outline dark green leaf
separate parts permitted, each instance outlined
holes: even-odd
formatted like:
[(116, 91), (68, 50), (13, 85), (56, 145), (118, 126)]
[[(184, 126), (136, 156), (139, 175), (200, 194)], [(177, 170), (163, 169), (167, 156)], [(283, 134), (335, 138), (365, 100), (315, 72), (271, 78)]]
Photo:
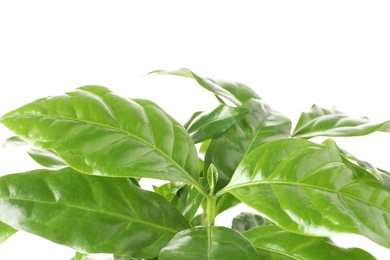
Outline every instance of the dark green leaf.
[(238, 259), (243, 260), (247, 259), (249, 260), (258, 259), (256, 251), (252, 244), (240, 234), (230, 229), (223, 227), (209, 226), (211, 227), (197, 227), (182, 231), (175, 236), (169, 243), (167, 246), (162, 249), (159, 258), (161, 260), (170, 260), (174, 259), (187, 260), (228, 259)]
[(245, 157), (235, 173), (231, 181), (221, 193), (228, 191), (248, 205), (254, 208), (273, 222), (287, 230), (298, 233), (317, 236), (328, 236), (343, 233), (353, 233), (363, 235), (383, 246), (390, 247), (390, 194), (373, 175), (362, 168), (344, 159), (333, 146), (317, 144), (301, 139), (285, 139), (271, 142), (259, 147)]
[(106, 88), (97, 86), (85, 86), (65, 95), (37, 100), (5, 115), (0, 121), (10, 129), (26, 140), (41, 148), (53, 150), (71, 166), (81, 172), (88, 174), (121, 177), (144, 177), (168, 180), (188, 182), (197, 185), (199, 174), (197, 153), (192, 140), (184, 128), (176, 121), (155, 104), (146, 100), (132, 100), (120, 97), (116, 95)]
[(227, 99), (238, 106), (241, 105), (247, 101), (252, 98), (256, 99), (260, 99), (258, 95), (254, 91), (244, 84), (232, 81), (227, 81), (219, 80), (208, 78), (201, 77), (196, 74), (190, 70), (186, 68), (182, 68), (177, 70), (172, 71), (168, 71), (160, 70), (151, 72), (150, 74), (175, 75), (190, 78), (196, 80), (198, 84), (218, 96), (223, 97)]
[(18, 231), (17, 230), (6, 224), (2, 222), (0, 222), (0, 244), (1, 244), (14, 234)]
[(367, 260), (371, 259), (375, 259), (373, 256), (361, 249), (355, 248), (341, 248), (337, 246), (328, 238), (319, 238), (300, 235), (286, 231), (276, 226), (262, 226), (242, 233), (246, 238), (250, 240), (257, 250), (259, 255), (259, 259), (269, 260), (278, 259), (314, 259), (318, 260), (341, 259)]
[(230, 127), (237, 122), (246, 116), (249, 112), (249, 110), (241, 107), (232, 107), (222, 104), (209, 114), (200, 115), (194, 120), (192, 122), (187, 129), (195, 143), (203, 142), (203, 141), (214, 138), (220, 135), (226, 131)]
[(170, 201), (172, 205), (176, 207), (183, 216), (190, 222), (191, 222), (200, 206), (204, 198), (204, 196), (197, 191), (193, 186), (186, 185), (182, 183), (171, 182), (164, 184), (159, 187), (154, 187), (154, 191), (165, 197), (169, 201)]
[(203, 113), (202, 111), (198, 111), (194, 113), (193, 114), (187, 122), (183, 125), (185, 129), (187, 129), (188, 131), (189, 126), (193, 124), (193, 122), (197, 120)]
[(332, 137), (340, 136), (360, 136), (369, 134), (375, 132), (375, 131), (390, 132), (390, 120), (379, 124), (375, 124), (365, 117), (354, 117), (340, 111), (336, 108), (326, 109), (313, 105), (310, 111), (302, 113), (297, 125), (293, 133), (293, 136), (303, 138), (310, 138), (318, 136), (334, 136)]
[(193, 186), (185, 185), (185, 186), (181, 188), (171, 200), (171, 204), (176, 207), (183, 216), (190, 222), (191, 222), (200, 206), (204, 198), (204, 196), (197, 191)]
[(260, 226), (268, 225), (269, 224), (267, 219), (257, 214), (250, 212), (243, 212), (233, 218), (232, 224), (232, 228), (240, 233), (251, 229)]
[[(194, 226), (192, 227), (204, 225), (203, 224), (204, 221), (205, 223), (206, 217), (204, 213), (201, 213), (197, 215), (192, 219), (191, 225)], [(205, 224), (206, 226), (206, 223)]]
[(55, 152), (47, 150), (40, 149), (29, 144), (19, 137), (17, 135), (6, 140), (3, 145), (5, 148), (12, 147), (23, 147), (27, 152), (31, 158), (39, 164), (45, 167), (50, 168), (56, 169), (63, 168), (68, 166)]
[(205, 162), (205, 167), (212, 163), (217, 167), (219, 174), (219, 182), (217, 186), (217, 190), (226, 185), (230, 179), (238, 165), (244, 156), (255, 148), (263, 144), (272, 140), (289, 137), (291, 128), (291, 121), (283, 115), (269, 107), (260, 100), (251, 99), (242, 106), (252, 112), (228, 129), (225, 133), (211, 141), (206, 153)]
[(158, 194), (140, 189), (127, 178), (110, 178), (80, 174), (68, 167), (57, 171), (39, 170), (26, 173), (6, 175), (0, 178), (0, 220), (14, 228), (33, 233), (57, 243), (68, 246), (81, 253), (111, 253), (121, 256), (130, 256), (142, 258), (148, 258), (157, 256), (159, 252), (177, 232), (190, 227), (188, 223), (184, 218), (168, 201)]

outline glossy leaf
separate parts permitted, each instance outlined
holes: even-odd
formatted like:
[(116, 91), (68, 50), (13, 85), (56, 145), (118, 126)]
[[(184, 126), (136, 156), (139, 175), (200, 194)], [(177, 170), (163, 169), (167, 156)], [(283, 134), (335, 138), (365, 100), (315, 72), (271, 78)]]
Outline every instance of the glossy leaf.
[(228, 191), (243, 202), (259, 211), (263, 215), (273, 222), (287, 230), (298, 233), (317, 236), (327, 236), (345, 233), (353, 233), (363, 235), (383, 246), (390, 247), (390, 194), (373, 175), (362, 168), (344, 159), (333, 146), (317, 144), (301, 139), (285, 139), (268, 143), (256, 149), (245, 157), (235, 173), (230, 183), (221, 193)]
[(154, 191), (165, 197), (189, 222), (191, 222), (199, 208), (204, 198), (204, 196), (200, 193), (192, 186), (186, 185), (182, 183), (171, 182), (162, 185), (158, 187), (154, 187)]
[(261, 226), (242, 233), (256, 248), (259, 255), (259, 259), (269, 260), (280, 259), (313, 259), (320, 260), (339, 259), (374, 260), (375, 258), (367, 252), (361, 249), (355, 248), (342, 248), (337, 246), (328, 238), (319, 238), (300, 235), (286, 231), (276, 226)]
[(190, 70), (186, 68), (182, 68), (175, 70), (171, 71), (159, 70), (151, 72), (151, 74), (174, 75), (189, 78), (196, 80), (199, 85), (212, 92), (217, 96), (223, 97), (230, 101), (239, 107), (241, 105), (250, 99), (260, 99), (258, 95), (251, 89), (247, 86), (241, 83), (230, 81), (218, 80), (209, 78), (201, 77), (196, 74)]
[(57, 243), (68, 246), (81, 253), (111, 253), (121, 256), (131, 256), (141, 258), (149, 258), (157, 256), (162, 247), (164, 247), (177, 232), (191, 226), (184, 218), (168, 201), (158, 194), (140, 189), (127, 178), (108, 178), (81, 174), (68, 167), (57, 171), (39, 170), (26, 173), (6, 175), (0, 178), (0, 220), (14, 228), (36, 234)]
[(17, 230), (6, 224), (2, 222), (0, 222), (0, 244), (1, 244), (14, 234), (18, 231)]
[(197, 190), (192, 186), (186, 185), (181, 188), (171, 200), (171, 204), (176, 207), (183, 216), (190, 222), (192, 221), (192, 220), (195, 216), (204, 198), (204, 196)]
[(390, 191), (390, 173), (382, 169), (378, 168), (377, 168), (371, 164), (365, 161), (360, 160), (355, 157), (350, 153), (340, 148), (333, 140), (329, 139), (324, 142), (324, 143), (328, 144), (327, 145), (335, 147), (342, 156), (348, 160), (349, 160), (360, 166), (368, 171), (381, 181), (382, 185), (389, 191)]
[(3, 145), (5, 148), (12, 147), (20, 147), (24, 148), (32, 159), (39, 164), (47, 168), (57, 169), (61, 168), (68, 167), (68, 166), (55, 152), (47, 150), (40, 149), (29, 144), (19, 137), (17, 135), (6, 140)]
[(233, 218), (232, 225), (232, 229), (236, 230), (236, 231), (241, 233), (248, 230), (261, 226), (267, 225), (269, 224), (267, 219), (259, 215), (252, 212), (243, 212)]
[(211, 163), (217, 167), (219, 174), (219, 182), (217, 186), (217, 190), (225, 186), (229, 181), (238, 165), (244, 156), (255, 148), (263, 144), (272, 140), (289, 137), (291, 128), (291, 121), (287, 118), (264, 103), (259, 99), (256, 100), (252, 99), (244, 104), (244, 108), (251, 110), (251, 113), (228, 129), (225, 133), (211, 141), (206, 153), (205, 162), (205, 168)]
[(292, 136), (303, 138), (310, 138), (318, 136), (332, 136), (334, 137), (339, 136), (357, 136), (366, 135), (375, 132), (375, 131), (390, 132), (390, 120), (379, 124), (372, 123), (367, 117), (354, 117), (340, 111), (336, 108), (326, 109), (313, 105), (310, 111), (302, 113)]
[(193, 140), (196, 143), (202, 142), (206, 140), (214, 138), (222, 134), (229, 128), (234, 124), (246, 116), (249, 112), (249, 110), (244, 108), (238, 107), (232, 107), (222, 104), (214, 110), (208, 114), (199, 115), (188, 127), (188, 132), (190, 133)]
[(106, 88), (97, 86), (85, 86), (61, 96), (40, 99), (4, 115), (1, 122), (21, 137), (39, 147), (46, 149), (53, 150), (71, 166), (81, 172), (88, 174), (121, 177), (144, 177), (168, 180), (188, 182), (196, 185), (199, 176), (198, 159), (194, 144), (185, 129), (176, 121), (155, 104), (146, 100), (132, 100), (120, 97), (116, 95)]
[(229, 259), (252, 260), (258, 258), (256, 251), (252, 244), (240, 234), (230, 229), (223, 227), (212, 226), (210, 227), (197, 227), (182, 231), (175, 236), (169, 243), (167, 246), (162, 249), (158, 260), (170, 260), (175, 259), (186, 260)]

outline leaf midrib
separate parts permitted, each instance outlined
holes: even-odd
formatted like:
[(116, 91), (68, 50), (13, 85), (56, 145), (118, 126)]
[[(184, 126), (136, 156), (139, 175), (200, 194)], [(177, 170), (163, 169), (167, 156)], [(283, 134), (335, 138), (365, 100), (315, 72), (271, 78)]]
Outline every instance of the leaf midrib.
[(135, 219), (125, 215), (114, 214), (111, 212), (107, 212), (90, 208), (86, 208), (79, 206), (71, 204), (65, 204), (56, 202), (42, 201), (25, 198), (7, 198), (9, 199), (4, 199), (2, 200), (22, 201), (26, 201), (41, 204), (46, 204), (60, 206), (58, 205), (72, 208), (84, 211), (88, 211), (117, 218), (128, 220), (130, 222), (134, 222), (146, 225), (171, 232), (175, 234), (179, 231), (177, 230), (172, 229), (165, 227), (167, 226), (162, 226), (149, 222), (145, 221), (141, 219)]
[(352, 195), (336, 191), (322, 187), (320, 187), (304, 183), (291, 182), (283, 181), (275, 181), (277, 180), (269, 181), (260, 180), (258, 181), (254, 181), (243, 183), (242, 183), (227, 187), (227, 188), (222, 190), (221, 195), (231, 190), (238, 188), (240, 188), (252, 186), (260, 184), (278, 184), (294, 186), (305, 187), (337, 194), (353, 199), (380, 209), (381, 209), (390, 213), (390, 209), (387, 209), (369, 202), (362, 200), (353, 196)]
[(299, 260), (300, 260), (300, 258), (290, 255), (289, 255), (286, 253), (282, 251), (278, 251), (278, 250), (265, 247), (261, 246), (258, 246), (254, 245), (255, 248), (258, 249), (271, 252), (274, 253), (275, 253), (286, 256), (292, 259)]
[(80, 122), (86, 124), (96, 125), (103, 128), (106, 128), (114, 130), (118, 132), (121, 132), (125, 134), (130, 137), (142, 142), (149, 146), (169, 161), (177, 168), (186, 175), (186, 176), (190, 182), (191, 183), (196, 183), (195, 179), (175, 161), (171, 158), (169, 156), (156, 146), (146, 140), (139, 137), (130, 132), (123, 130), (123, 129), (108, 125), (105, 125), (100, 123), (87, 120), (75, 119), (76, 118), (63, 117), (51, 115), (40, 115), (32, 114), (24, 113), (26, 114), (21, 114), (8, 116), (0, 119), (12, 118), (16, 118), (22, 116), (28, 116), (42, 118), (54, 118), (60, 120), (67, 120), (71, 121)]

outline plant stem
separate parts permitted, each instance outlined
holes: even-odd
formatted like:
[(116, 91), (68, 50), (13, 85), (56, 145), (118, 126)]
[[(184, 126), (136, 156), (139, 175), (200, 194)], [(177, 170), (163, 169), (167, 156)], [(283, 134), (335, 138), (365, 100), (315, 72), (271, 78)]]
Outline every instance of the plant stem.
[(206, 212), (208, 224), (209, 226), (213, 226), (215, 221), (216, 213), (216, 205), (217, 197), (213, 194), (209, 194), (207, 197), (207, 205)]
[(192, 184), (196, 190), (204, 196), (206, 197), (208, 196), (207, 191), (203, 188), (196, 182), (194, 181)]

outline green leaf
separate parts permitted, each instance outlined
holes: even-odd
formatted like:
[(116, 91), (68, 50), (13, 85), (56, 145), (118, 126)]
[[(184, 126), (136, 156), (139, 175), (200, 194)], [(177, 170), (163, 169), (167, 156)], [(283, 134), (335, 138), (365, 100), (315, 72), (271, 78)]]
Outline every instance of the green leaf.
[(176, 207), (183, 216), (190, 222), (191, 222), (200, 206), (204, 198), (204, 196), (197, 190), (192, 186), (186, 185), (179, 189), (178, 191), (171, 201), (171, 204)]
[(209, 226), (211, 227), (197, 227), (182, 231), (175, 236), (169, 243), (167, 246), (162, 249), (158, 260), (169, 260), (176, 259), (185, 260), (230, 259), (251, 260), (258, 259), (256, 251), (252, 244), (240, 234), (230, 229), (223, 227)]
[(217, 196), (216, 211), (216, 215), (217, 215), (241, 203), (242, 202), (229, 193), (225, 193), (218, 197)]
[(207, 171), (207, 179), (211, 194), (214, 194), (214, 190), (216, 185), (218, 181), (218, 172), (216, 168), (213, 164), (210, 164), (210, 165)]
[(233, 229), (241, 233), (248, 230), (261, 226), (267, 225), (269, 224), (267, 219), (257, 214), (250, 212), (243, 212), (233, 218), (232, 225), (232, 229)]
[[(206, 218), (205, 213), (201, 213), (197, 215), (192, 219), (191, 225), (194, 227), (197, 226), (202, 226), (204, 221), (205, 221)], [(204, 224), (207, 225), (207, 223)]]
[(338, 151), (340, 155), (344, 157), (344, 158), (353, 162), (366, 170), (372, 174), (381, 181), (382, 185), (389, 191), (390, 191), (390, 173), (382, 169), (376, 167), (365, 161), (360, 160), (358, 159), (348, 152), (340, 148), (333, 140), (329, 139), (324, 142), (324, 143), (330, 146), (336, 147), (334, 148), (338, 150)]
[(158, 194), (140, 189), (127, 178), (110, 178), (80, 174), (69, 167), (57, 171), (39, 170), (24, 173), (7, 175), (0, 178), (0, 220), (14, 228), (35, 234), (55, 242), (72, 248), (81, 253), (110, 253), (122, 256), (131, 256), (141, 258), (149, 258), (157, 256), (162, 247), (164, 247), (177, 232), (191, 226), (184, 218), (168, 201)]
[(212, 92), (218, 97), (223, 97), (227, 99), (236, 105), (239, 106), (247, 101), (252, 98), (256, 99), (260, 99), (258, 95), (251, 89), (247, 86), (241, 83), (230, 81), (218, 80), (209, 78), (201, 77), (196, 74), (190, 70), (186, 68), (181, 68), (176, 70), (171, 71), (159, 70), (148, 73), (151, 74), (174, 75), (189, 78), (196, 80), (199, 85)]
[(187, 122), (183, 125), (185, 129), (187, 129), (188, 131), (189, 126), (193, 124), (193, 122), (195, 122), (203, 113), (202, 111), (198, 111), (194, 113), (193, 114)]
[(77, 252), (76, 251), (75, 260), (85, 260), (88, 255), (89, 254), (85, 254)]
[(171, 201), (176, 194), (177, 194), (179, 190), (185, 186), (185, 184), (184, 183), (176, 182), (168, 182), (158, 187), (154, 186), (153, 185), (154, 192), (155, 192), (161, 195), (167, 199), (169, 201)]
[(195, 143), (203, 142), (203, 141), (217, 137), (223, 133), (234, 124), (238, 121), (245, 117), (250, 111), (247, 109), (239, 107), (232, 107), (222, 104), (214, 110), (208, 114), (199, 115), (196, 119), (191, 122), (187, 129)]
[(229, 192), (245, 203), (258, 211), (273, 222), (287, 230), (298, 233), (316, 236), (329, 236), (338, 234), (353, 233), (363, 235), (383, 246), (390, 247), (390, 194), (373, 175), (362, 168), (344, 159), (333, 146), (313, 143), (303, 139), (285, 139), (271, 142), (259, 147), (245, 157), (235, 173), (230, 183), (220, 193)]
[(230, 180), (234, 172), (244, 155), (261, 145), (272, 140), (289, 137), (291, 128), (291, 121), (280, 113), (274, 110), (260, 100), (251, 99), (242, 106), (252, 112), (228, 129), (225, 133), (211, 141), (206, 153), (205, 160), (205, 168), (211, 163), (217, 167), (219, 174), (219, 182), (217, 186), (217, 190), (225, 186)]
[(139, 258), (125, 257), (115, 256), (114, 254), (114, 260), (158, 260), (158, 257), (150, 258), (146, 259), (142, 258), (143, 259)]
[(29, 144), (19, 137), (17, 136), (13, 136), (6, 140), (3, 145), (5, 148), (12, 147), (20, 147), (24, 148), (32, 159), (39, 164), (47, 168), (57, 169), (66, 167), (68, 166), (55, 152), (47, 150), (40, 149)]
[(204, 198), (204, 196), (200, 193), (192, 186), (181, 183), (173, 182), (168, 183), (164, 184), (159, 187), (154, 187), (154, 191), (165, 197), (176, 209), (178, 209), (181, 214), (190, 222), (191, 222), (200, 206)]
[(341, 259), (367, 260), (371, 259), (375, 259), (373, 256), (361, 249), (355, 248), (341, 248), (337, 246), (328, 238), (319, 238), (300, 235), (286, 231), (276, 226), (262, 226), (242, 233), (246, 238), (251, 241), (256, 248), (259, 255), (259, 259), (269, 260), (278, 259), (314, 259), (318, 260)]
[(121, 177), (143, 177), (185, 182), (197, 185), (199, 174), (197, 153), (193, 142), (184, 128), (158, 106), (150, 101), (144, 100), (132, 100), (120, 97), (106, 88), (98, 86), (85, 86), (61, 96), (40, 99), (24, 106), (3, 116), (0, 121), (15, 133), (36, 146), (44, 149), (53, 150), (72, 167), (83, 173), (106, 176)]
[(14, 234), (18, 231), (17, 230), (6, 224), (2, 222), (0, 222), (0, 244), (1, 244)]
[(360, 136), (369, 134), (377, 131), (386, 132), (390, 132), (390, 120), (379, 124), (375, 124), (365, 117), (354, 117), (340, 111), (336, 108), (326, 109), (313, 105), (310, 111), (302, 113), (292, 136), (303, 138), (310, 138), (318, 136), (330, 136), (334, 137), (353, 136)]

